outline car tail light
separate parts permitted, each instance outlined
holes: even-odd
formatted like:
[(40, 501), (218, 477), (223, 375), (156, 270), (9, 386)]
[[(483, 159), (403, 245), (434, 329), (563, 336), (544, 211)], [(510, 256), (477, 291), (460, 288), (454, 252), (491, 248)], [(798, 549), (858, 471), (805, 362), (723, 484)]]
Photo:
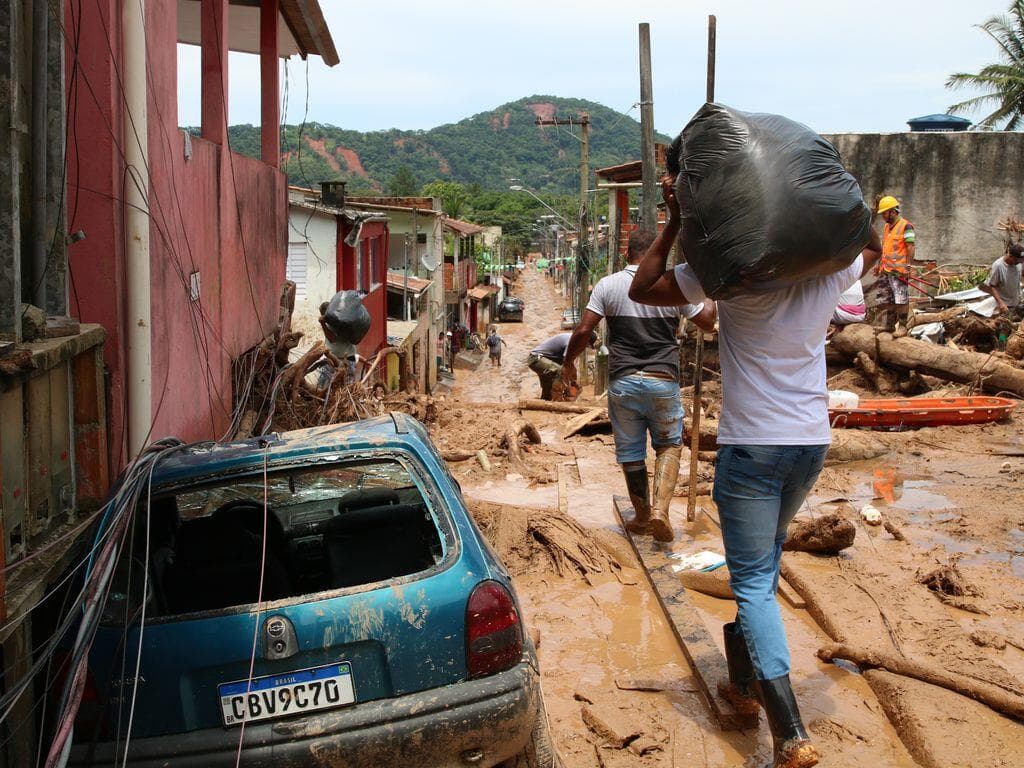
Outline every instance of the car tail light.
[(520, 661), (522, 654), (522, 629), (520, 619), (511, 595), (505, 587), (494, 581), (483, 581), (475, 587), (466, 605), (467, 665), (470, 677), (474, 678), (493, 674), (513, 667)]

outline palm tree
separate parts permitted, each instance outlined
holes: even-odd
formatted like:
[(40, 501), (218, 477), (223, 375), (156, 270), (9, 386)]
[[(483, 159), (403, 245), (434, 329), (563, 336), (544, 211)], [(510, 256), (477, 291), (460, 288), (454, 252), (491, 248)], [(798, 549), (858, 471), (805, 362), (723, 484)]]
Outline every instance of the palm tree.
[(995, 105), (995, 110), (979, 122), (979, 126), (993, 128), (1002, 124), (1003, 130), (1015, 130), (1024, 125), (1024, 0), (1014, 0), (1010, 6), (1007, 14), (993, 17), (978, 27), (993, 39), (1000, 48), (1000, 63), (987, 65), (976, 74), (960, 73), (951, 75), (945, 86), (955, 90), (966, 86), (987, 89), (987, 93), (950, 106), (947, 113), (955, 113)]

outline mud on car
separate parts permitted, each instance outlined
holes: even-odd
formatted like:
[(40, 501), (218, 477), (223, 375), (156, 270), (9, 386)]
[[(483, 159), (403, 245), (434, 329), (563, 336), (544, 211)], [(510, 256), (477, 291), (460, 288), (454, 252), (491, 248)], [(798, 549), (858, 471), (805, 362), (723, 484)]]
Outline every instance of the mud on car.
[(76, 723), (70, 766), (111, 765), (125, 758), (129, 766), (235, 766), (239, 748), (244, 766), (555, 766), (540, 689), (537, 659), (509, 576), (472, 522), (459, 489), (420, 423), (406, 416), (395, 415), (367, 421), (298, 431), (226, 444), (196, 444), (170, 455), (154, 471), (151, 499), (143, 499), (132, 537), (116, 567), (113, 587), (89, 656), (87, 690)]

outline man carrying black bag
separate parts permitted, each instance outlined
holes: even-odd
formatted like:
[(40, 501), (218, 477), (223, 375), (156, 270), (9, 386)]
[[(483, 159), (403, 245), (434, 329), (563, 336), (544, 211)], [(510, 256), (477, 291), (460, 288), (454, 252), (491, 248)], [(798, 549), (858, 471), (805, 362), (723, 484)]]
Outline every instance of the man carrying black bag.
[[(882, 253), (878, 234), (872, 228), (867, 246), (850, 266), (835, 273), (760, 292), (743, 292), (718, 302), (723, 400), (719, 428), (714, 498), (719, 510), (726, 556), (738, 611), (737, 621), (724, 626), (730, 685), (724, 692), (743, 706), (753, 702), (739, 698), (753, 694), (765, 710), (773, 736), (776, 768), (810, 768), (820, 759), (802, 722), (789, 679), (789, 655), (776, 593), (785, 531), (819, 475), (831, 437), (827, 411), (824, 341), (830, 318), (842, 291), (874, 266)], [(661, 180), (668, 211), (668, 223), (640, 263), (629, 293), (631, 299), (656, 306), (681, 305), (705, 300), (705, 292), (690, 263), (666, 271), (666, 257), (680, 232), (682, 219), (672, 176)]]

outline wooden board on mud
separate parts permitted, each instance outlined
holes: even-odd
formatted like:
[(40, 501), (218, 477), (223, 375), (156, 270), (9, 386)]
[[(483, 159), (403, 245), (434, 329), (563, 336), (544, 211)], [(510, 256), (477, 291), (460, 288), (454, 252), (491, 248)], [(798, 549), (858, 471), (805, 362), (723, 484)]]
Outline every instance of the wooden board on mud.
[(740, 715), (718, 692), (718, 682), (727, 680), (728, 674), (726, 660), (711, 636), (705, 624), (691, 603), (667, 555), (670, 551), (667, 546), (648, 536), (633, 536), (624, 526), (624, 512), (632, 514), (630, 503), (625, 497), (613, 496), (613, 509), (651, 584), (668, 621), (694, 673), (695, 678), (712, 714), (723, 730), (743, 730), (757, 728), (757, 716)]

